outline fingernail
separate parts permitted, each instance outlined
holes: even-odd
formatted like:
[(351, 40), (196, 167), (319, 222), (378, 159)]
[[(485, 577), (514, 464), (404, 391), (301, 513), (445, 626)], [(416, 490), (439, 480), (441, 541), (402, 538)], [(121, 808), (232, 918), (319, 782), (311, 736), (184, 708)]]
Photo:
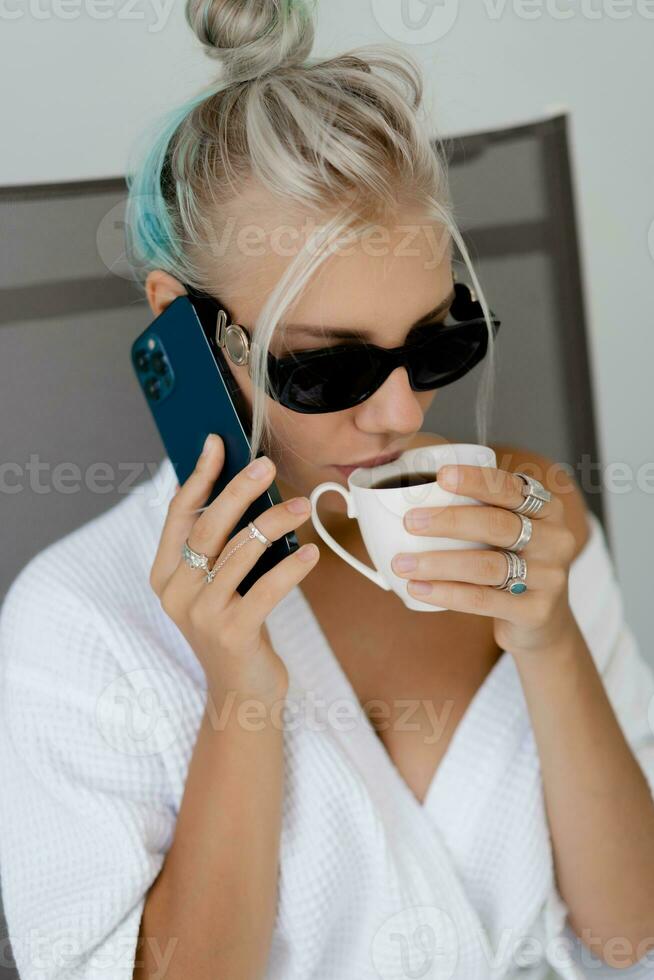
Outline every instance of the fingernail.
[(409, 571), (417, 567), (417, 560), (412, 556), (407, 555), (401, 556), (395, 558), (392, 563), (394, 568), (399, 571)]
[(409, 587), (413, 593), (424, 595), (429, 594), (432, 590), (432, 585), (424, 581), (416, 581), (410, 583)]
[(299, 549), (297, 556), (302, 562), (311, 562), (319, 554), (319, 550), (315, 544), (308, 544)]
[(414, 530), (423, 529), (428, 526), (429, 520), (427, 515), (416, 513), (408, 513), (405, 518), (407, 527)]
[(440, 469), (437, 474), (437, 481), (442, 485), (446, 487), (455, 488), (457, 484), (457, 479), (458, 475), (456, 466), (452, 465), (447, 465)]
[(270, 470), (271, 463), (268, 457), (263, 456), (250, 463), (245, 471), (247, 476), (252, 479), (256, 479), (263, 478)]
[(295, 498), (287, 503), (287, 509), (294, 514), (299, 514), (308, 513), (310, 510), (310, 502), (305, 498)]
[(213, 445), (215, 441), (215, 437), (213, 433), (210, 433), (207, 437), (204, 443), (203, 449), (201, 455), (205, 456), (209, 455), (212, 449)]

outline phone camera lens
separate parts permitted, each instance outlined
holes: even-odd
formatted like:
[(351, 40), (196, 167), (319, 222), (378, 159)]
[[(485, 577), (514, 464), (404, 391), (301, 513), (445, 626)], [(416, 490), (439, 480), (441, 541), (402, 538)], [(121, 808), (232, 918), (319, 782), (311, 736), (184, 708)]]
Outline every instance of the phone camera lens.
[(160, 381), (155, 378), (150, 378), (146, 385), (146, 390), (147, 396), (153, 400), (159, 400), (161, 392), (161, 388)]
[(165, 357), (162, 352), (158, 351), (152, 355), (151, 364), (152, 370), (156, 373), (160, 375), (166, 374), (167, 369)]
[(148, 352), (142, 349), (138, 349), (135, 354), (135, 362), (136, 366), (139, 371), (147, 371), (149, 364), (149, 357)]

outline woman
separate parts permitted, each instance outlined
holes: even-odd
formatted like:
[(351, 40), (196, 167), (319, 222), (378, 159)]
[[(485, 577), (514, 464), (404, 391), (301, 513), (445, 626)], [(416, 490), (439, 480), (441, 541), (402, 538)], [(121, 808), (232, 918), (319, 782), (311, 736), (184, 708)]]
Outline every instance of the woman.
[[(266, 358), (344, 343), (398, 349), (418, 323), (438, 330), (454, 300), (453, 241), (459, 246), (481, 303), (493, 352), (489, 311), (450, 211), (444, 167), (418, 120), (420, 81), (410, 61), (376, 49), (310, 63), (313, 27), (308, 6), (287, 0), (193, 0), (186, 13), (201, 40), (222, 63), (220, 83), (171, 115), (130, 179), (130, 248), (155, 316), (188, 289), (204, 292), (230, 309), (249, 361), (227, 360), (251, 411), (253, 459), (263, 444), (269, 464), (239, 474), (208, 508), (204, 503), (225, 459), (222, 440), (211, 436), (192, 476), (172, 494), (170, 460), (135, 495), (42, 553), (17, 577), (3, 609), (3, 885), (8, 924), (21, 977), (318, 978), (616, 976), (651, 969), (654, 862), (654, 735), (648, 721), (654, 681), (627, 628), (602, 529), (564, 468), (533, 452), (493, 445), (499, 464), (490, 481), (475, 467), (460, 467), (453, 490), (481, 500), (483, 507), (444, 509), (410, 531), (488, 542), (485, 551), (431, 552), (404, 572), (408, 591), (447, 609), (441, 616), (418, 615), (317, 546), (306, 495), (323, 480), (346, 482), (348, 467), (446, 439), (420, 430), (437, 386), (415, 391), (403, 366), (363, 387), (360, 374), (337, 379), (316, 412), (264, 393)], [(270, 541), (292, 530), (303, 545), (241, 597), (235, 589)], [(366, 561), (356, 522), (348, 520), (338, 495), (321, 503), (323, 522), (342, 545)], [(275, 479), (284, 501), (257, 520), (258, 536), (227, 537), (248, 506)], [(527, 594), (506, 592), (507, 560), (501, 550), (519, 550), (527, 563)], [(525, 470), (548, 492), (523, 521)], [(210, 575), (181, 558), (184, 544), (207, 559)], [(486, 383), (480, 401), (478, 441), (485, 440)]]

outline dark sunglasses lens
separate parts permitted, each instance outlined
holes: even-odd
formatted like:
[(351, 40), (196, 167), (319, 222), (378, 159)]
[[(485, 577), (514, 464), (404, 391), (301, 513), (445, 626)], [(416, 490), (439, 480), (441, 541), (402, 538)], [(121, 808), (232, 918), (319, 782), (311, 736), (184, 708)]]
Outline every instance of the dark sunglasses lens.
[(445, 330), (439, 335), (416, 350), (412, 359), (413, 369), (413, 385), (419, 390), (428, 390), (451, 383), (465, 375), (485, 356), (487, 348), (487, 329), (485, 323), (458, 326), (449, 331)]
[(354, 406), (369, 397), (377, 388), (380, 366), (367, 348), (355, 346), (336, 353), (301, 360), (288, 357), (278, 363), (277, 374), (278, 384), (277, 389), (281, 403), (296, 410), (308, 413), (338, 411)]
[[(290, 357), (270, 362), (270, 372), (275, 396), (280, 403), (296, 411), (305, 413), (336, 412), (358, 405), (373, 394), (385, 379), (389, 370), (368, 346), (353, 345), (317, 355)], [(485, 356), (487, 348), (487, 325), (482, 321), (440, 329), (435, 336), (431, 326), (416, 344), (410, 355), (411, 384), (415, 390), (431, 390), (452, 383), (465, 375)]]

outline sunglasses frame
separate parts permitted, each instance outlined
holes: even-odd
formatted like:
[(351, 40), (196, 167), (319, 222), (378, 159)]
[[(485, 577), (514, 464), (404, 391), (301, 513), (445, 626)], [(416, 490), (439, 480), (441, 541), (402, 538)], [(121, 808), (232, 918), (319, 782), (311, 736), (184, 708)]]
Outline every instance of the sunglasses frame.
[[(390, 350), (366, 342), (341, 344), (305, 350), (279, 358), (268, 352), (269, 375), (279, 381), (285, 369), (289, 371), (305, 364), (333, 357), (335, 352), (357, 350), (364, 346), (384, 366), (380, 374), (381, 379), (373, 390), (348, 405), (337, 408), (316, 408), (294, 404), (276, 397), (281, 391), (274, 392), (273, 397), (286, 407), (301, 414), (325, 414), (350, 408), (362, 403), (378, 389), (397, 366), (405, 366), (412, 382), (412, 355), (431, 342), (423, 338)], [(251, 378), (251, 351), (255, 344), (248, 330), (240, 324), (233, 322), (228, 309), (220, 300), (203, 291), (185, 284), (189, 299), (193, 304), (205, 331), (218, 347), (236, 366), (246, 366)], [(483, 360), (487, 351), (487, 327), (481, 306), (472, 287), (457, 280), (454, 275), (455, 299), (445, 320), (424, 323), (427, 328), (438, 322), (438, 338), (460, 334), (483, 324), (486, 334), (481, 354), (475, 357), (474, 361), (440, 383), (413, 390), (435, 390), (458, 380)], [(491, 310), (491, 323), (495, 337), (502, 323)], [(211, 322), (215, 316), (215, 327)], [(455, 323), (448, 323), (450, 317)]]

